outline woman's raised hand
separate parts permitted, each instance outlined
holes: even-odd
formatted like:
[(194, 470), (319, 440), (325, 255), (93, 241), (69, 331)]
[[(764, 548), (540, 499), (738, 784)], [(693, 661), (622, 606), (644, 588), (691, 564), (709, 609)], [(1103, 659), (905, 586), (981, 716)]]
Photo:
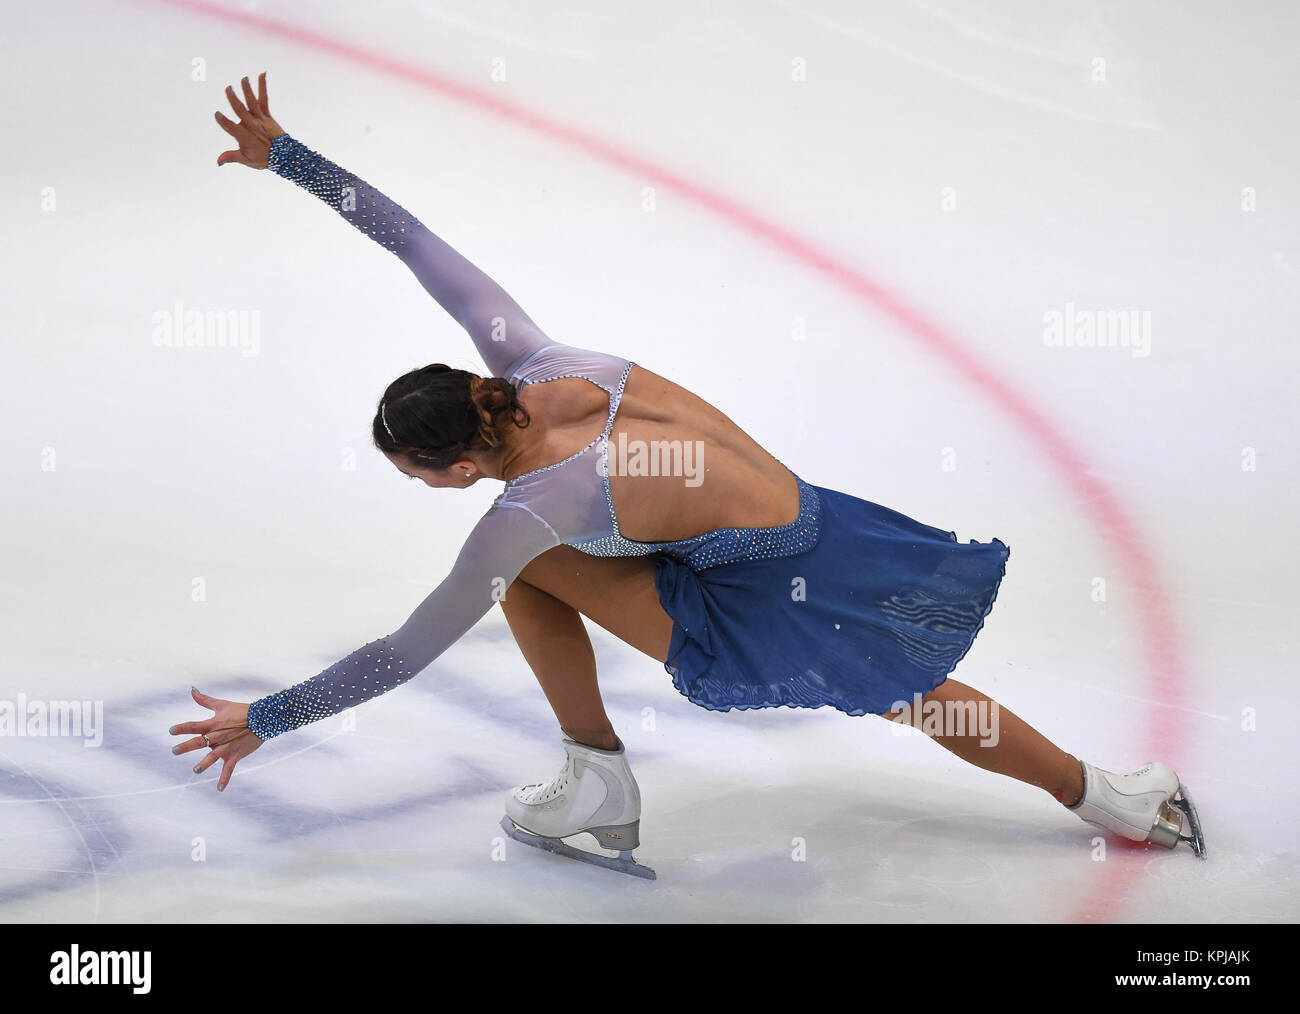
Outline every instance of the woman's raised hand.
[(192, 770), (199, 775), (219, 759), (223, 764), (217, 786), (218, 790), (225, 790), (238, 761), (258, 748), (264, 742), (247, 727), (249, 705), (210, 697), (192, 688), (192, 698), (201, 706), (216, 712), (212, 718), (204, 721), (183, 723), (169, 728), (170, 735), (189, 735), (195, 737), (173, 747), (172, 751), (175, 755), (207, 747), (209, 752)]
[(286, 132), (271, 118), (267, 102), (266, 73), (259, 74), (258, 93), (254, 94), (248, 77), (244, 77), (241, 82), (244, 101), (240, 101), (233, 87), (227, 86), (226, 94), (232, 108), (239, 118), (236, 124), (218, 111), (215, 115), (218, 124), (238, 142), (238, 149), (222, 152), (217, 159), (218, 167), (232, 161), (257, 169), (267, 168), (271, 140)]

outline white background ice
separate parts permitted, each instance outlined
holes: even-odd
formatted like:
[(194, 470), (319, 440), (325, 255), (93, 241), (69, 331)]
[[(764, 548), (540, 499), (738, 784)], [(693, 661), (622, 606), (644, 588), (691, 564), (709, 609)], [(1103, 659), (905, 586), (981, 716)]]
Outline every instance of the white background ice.
[[(1300, 270), (1295, 47), (1300, 14), (1291, 4), (950, 2), (588, 3), (47, 3), (7, 16), (1, 35), (5, 324), (0, 698), (102, 701), (104, 745), (67, 738), (0, 736), (0, 920), (288, 920), (1284, 921), (1300, 915), (1295, 777), (1296, 331)], [(201, 717), (186, 688), (246, 700), (297, 682), (399, 624), (443, 574), (496, 485), (438, 492), (405, 480), (368, 445), (377, 395), (399, 372), (433, 360), (476, 368), (471, 343), (391, 256), (282, 179), (214, 161), (229, 141), (212, 120), (226, 84), (268, 69), (272, 112), (287, 130), (388, 193), (500, 280), (557, 340), (625, 355), (709, 398), (806, 479), (882, 503), (968, 539), (1003, 538), (1012, 553), (998, 605), (956, 676), (994, 696), (1069, 750), (1113, 771), (1139, 767), (1158, 748), (1191, 788), (1206, 826), (1211, 857), (1110, 844), (1099, 863), (1089, 829), (1042, 792), (965, 765), (928, 741), (826, 710), (710, 714), (679, 697), (659, 665), (593, 627), (605, 696), (644, 793), (642, 860), (660, 873), (655, 884), (494, 843), (507, 788), (551, 776), (563, 759), (553, 716), (497, 613), (408, 685), (360, 709), (274, 740), (242, 763), (225, 795), (169, 751), (168, 724)], [(651, 163), (784, 228), (908, 302), (1046, 416), (1131, 521), (1160, 584), (1143, 585), (1105, 514), (1044, 450), (1044, 441), (895, 319), (647, 171)], [(1150, 312), (1150, 350), (1048, 346), (1043, 315), (1075, 308)], [(259, 349), (156, 346), (154, 314), (183, 308), (257, 312)], [(648, 165), (619, 164), (436, 87), (449, 82), (586, 133)], [(1177, 639), (1153, 655), (1143, 605), (1164, 596)]]

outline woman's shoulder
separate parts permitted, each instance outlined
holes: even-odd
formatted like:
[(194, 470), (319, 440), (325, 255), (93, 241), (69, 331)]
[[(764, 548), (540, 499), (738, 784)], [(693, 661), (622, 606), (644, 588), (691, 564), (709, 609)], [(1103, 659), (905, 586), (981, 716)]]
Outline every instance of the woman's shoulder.
[(591, 513), (582, 507), (583, 502), (591, 498), (592, 490), (585, 488), (577, 461), (562, 462), (563, 467), (551, 467), (507, 484), (480, 519), (475, 532), (492, 541), (499, 539), (502, 532), (528, 533), (530, 538), (549, 539), (551, 545), (567, 541), (572, 529), (575, 516)]
[(568, 377), (581, 377), (613, 392), (624, 378), (631, 361), (623, 357), (554, 342), (538, 350), (514, 368), (507, 379), (518, 387)]

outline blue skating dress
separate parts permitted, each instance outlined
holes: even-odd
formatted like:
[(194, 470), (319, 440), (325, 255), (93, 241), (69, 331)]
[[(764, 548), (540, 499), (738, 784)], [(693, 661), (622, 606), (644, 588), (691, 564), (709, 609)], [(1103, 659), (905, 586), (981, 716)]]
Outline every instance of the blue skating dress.
[(1002, 541), (959, 543), (954, 535), (876, 504), (790, 476), (799, 493), (799, 515), (789, 524), (763, 528), (727, 528), (672, 542), (641, 543), (622, 536), (610, 486), (609, 450), (624, 387), (635, 364), (625, 358), (553, 342), (494, 281), (383, 194), (284, 133), (272, 142), (269, 169), (318, 195), (354, 225), (398, 255), (428, 291), (469, 333), (493, 376), (506, 377), (518, 387), (581, 376), (609, 393), (609, 413), (602, 433), (574, 455), (513, 479), (470, 533), (451, 572), (399, 629), (363, 646), (316, 676), (251, 704), (248, 725), (263, 740), (382, 694), (419, 673), (487, 613), (531, 559), (561, 544), (601, 557), (654, 555), (655, 590), (673, 625), (666, 668), (680, 694), (707, 710), (830, 706), (851, 715), (887, 712), (940, 685), (970, 648), (996, 598), (1010, 550)]
[(754, 530), (724, 530), (662, 550), (656, 560), (655, 579), (660, 601), (675, 623), (666, 667), (677, 689), (695, 704), (711, 709), (832, 706), (850, 715), (877, 714), (912, 703), (914, 693), (925, 693), (941, 684), (971, 646), (995, 600), (1010, 549), (1000, 541), (959, 543), (954, 534), (923, 524), (883, 506), (798, 479), (802, 509), (793, 527)]

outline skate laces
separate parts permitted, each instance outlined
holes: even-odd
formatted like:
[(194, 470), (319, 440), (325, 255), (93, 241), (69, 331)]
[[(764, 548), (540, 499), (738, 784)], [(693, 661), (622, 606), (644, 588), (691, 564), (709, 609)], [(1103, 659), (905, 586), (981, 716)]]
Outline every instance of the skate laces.
[(525, 786), (520, 795), (523, 801), (530, 803), (538, 803), (550, 801), (563, 792), (567, 786), (570, 778), (572, 763), (571, 759), (567, 761), (559, 773), (547, 782)]

